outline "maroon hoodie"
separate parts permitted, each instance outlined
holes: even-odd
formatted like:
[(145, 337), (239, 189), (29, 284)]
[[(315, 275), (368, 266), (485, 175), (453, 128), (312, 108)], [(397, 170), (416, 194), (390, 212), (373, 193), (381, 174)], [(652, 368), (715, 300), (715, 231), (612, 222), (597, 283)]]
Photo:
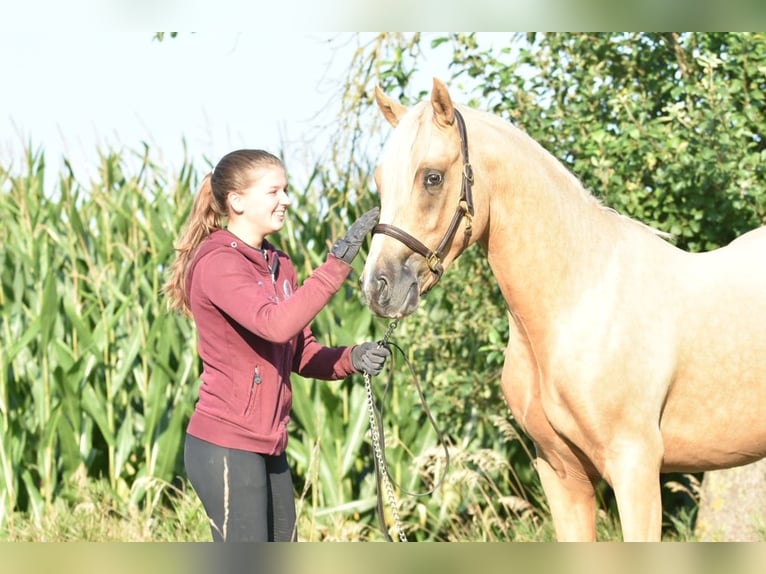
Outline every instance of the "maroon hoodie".
[(198, 351), (203, 363), (199, 398), (187, 429), (188, 434), (220, 446), (256, 452), (268, 455), (280, 454), (285, 450), (292, 399), (290, 375), (292, 371), (308, 378), (327, 380), (341, 379), (355, 372), (350, 359), (351, 347), (324, 347), (316, 341), (308, 325), (340, 288), (351, 271), (351, 266), (332, 255), (298, 288), (295, 270), (288, 256), (264, 240), (262, 250), (251, 247), (226, 230), (216, 230), (199, 246), (192, 260), (187, 278), (188, 297), (198, 334)]

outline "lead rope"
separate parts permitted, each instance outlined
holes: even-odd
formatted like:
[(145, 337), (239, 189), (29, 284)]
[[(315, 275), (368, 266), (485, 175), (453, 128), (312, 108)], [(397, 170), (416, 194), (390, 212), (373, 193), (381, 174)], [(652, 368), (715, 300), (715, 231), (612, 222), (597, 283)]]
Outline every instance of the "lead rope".
[[(387, 541), (392, 541), (385, 524), (381, 488), (382, 482), (394, 522), (394, 528), (401, 542), (408, 542), (400, 520), (399, 507), (394, 493), (393, 482), (388, 469), (385, 457), (385, 444), (380, 417), (376, 409), (371, 383), (371, 376), (365, 372), (364, 377), (369, 415), (370, 432), (372, 441), (376, 473), (377, 491), (377, 511), (381, 529)], [(426, 404), (425, 398), (411, 364), (408, 362), (424, 411), (437, 434), (445, 452), (445, 465), (441, 477), (428, 492), (419, 493), (409, 492), (397, 485), (402, 490), (406, 493), (413, 496), (424, 496), (432, 493), (443, 483), (449, 468), (449, 451), (443, 437), (434, 420)], [(389, 343), (389, 339), (399, 320), (393, 320), (389, 325), (383, 338), (378, 342), (378, 346), (392, 346), (404, 356), (404, 352), (397, 345)]]
[[(395, 496), (392, 483), (388, 475), (379, 434), (374, 399), (371, 383), (371, 376), (365, 371), (364, 377), (369, 415), (369, 420), (376, 472), (376, 479), (378, 487), (378, 516), (382, 530), (387, 540), (392, 541), (384, 523), (382, 503), (380, 496), (380, 490), (381, 478), (383, 484), (394, 521), (394, 527), (401, 542), (408, 542), (402, 526), (398, 509), (398, 503)], [(382, 340), (378, 344), (379, 348), (388, 344), (388, 339), (398, 324), (398, 320), (392, 320)]]

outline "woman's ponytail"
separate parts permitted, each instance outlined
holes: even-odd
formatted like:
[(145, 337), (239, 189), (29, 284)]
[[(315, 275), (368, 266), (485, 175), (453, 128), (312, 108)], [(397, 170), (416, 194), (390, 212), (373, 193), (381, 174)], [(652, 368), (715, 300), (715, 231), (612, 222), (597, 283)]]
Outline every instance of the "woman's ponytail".
[(213, 175), (211, 171), (203, 180), (192, 207), (192, 211), (187, 222), (184, 232), (176, 247), (176, 258), (170, 269), (170, 277), (163, 289), (168, 298), (168, 305), (171, 310), (181, 311), (189, 316), (190, 312), (186, 286), (186, 279), (189, 264), (196, 249), (205, 238), (213, 231), (221, 228), (224, 215), (218, 206), (214, 197), (211, 182)]

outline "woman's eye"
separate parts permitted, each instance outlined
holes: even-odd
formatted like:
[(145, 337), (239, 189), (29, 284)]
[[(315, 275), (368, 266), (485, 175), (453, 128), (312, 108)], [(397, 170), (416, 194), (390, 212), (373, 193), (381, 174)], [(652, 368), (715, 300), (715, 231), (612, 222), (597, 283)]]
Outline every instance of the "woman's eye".
[(437, 187), (441, 185), (443, 180), (442, 174), (437, 172), (427, 172), (424, 178), (424, 183), (426, 187)]

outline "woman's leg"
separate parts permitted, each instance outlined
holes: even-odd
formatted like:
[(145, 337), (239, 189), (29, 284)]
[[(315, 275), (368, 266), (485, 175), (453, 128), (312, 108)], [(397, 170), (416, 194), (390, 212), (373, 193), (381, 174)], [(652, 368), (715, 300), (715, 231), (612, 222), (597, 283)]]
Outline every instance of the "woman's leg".
[[(220, 447), (188, 435), (185, 442), (185, 465), (188, 477), (201, 500), (210, 520), (213, 539), (219, 542), (249, 541), (254, 542), (270, 540), (269, 524), (270, 510), (269, 479), (266, 468), (266, 457), (255, 453)], [(281, 484), (285, 478), (281, 478), (276, 481)], [(280, 506), (282, 497), (280, 493)]]
[(281, 456), (266, 457), (266, 464), (269, 482), (269, 525), (270, 541), (283, 542), (297, 541), (295, 501), (294, 489), (289, 466), (284, 452)]

